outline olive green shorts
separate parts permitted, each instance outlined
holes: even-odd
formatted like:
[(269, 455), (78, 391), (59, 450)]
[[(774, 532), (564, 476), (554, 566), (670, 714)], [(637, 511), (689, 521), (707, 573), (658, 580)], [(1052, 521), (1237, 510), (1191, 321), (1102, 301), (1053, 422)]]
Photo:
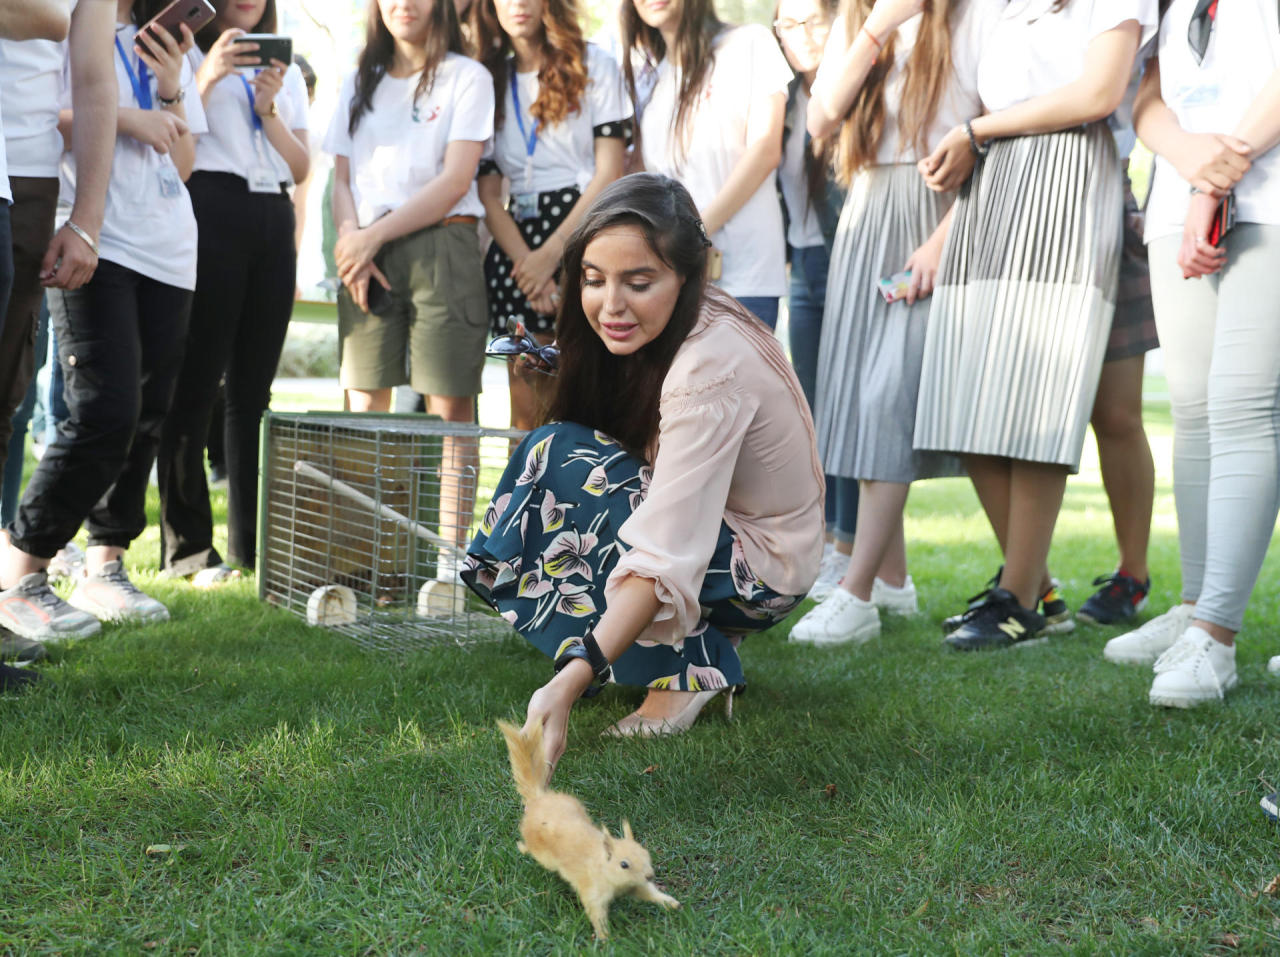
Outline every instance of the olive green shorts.
[(457, 223), (423, 229), (385, 244), (375, 260), (392, 287), (378, 314), (361, 312), (344, 287), (338, 297), (340, 382), (343, 388), (369, 390), (391, 388), (408, 382), (417, 393), (433, 396), (462, 396), (479, 394), (488, 332), (488, 320), (482, 261), (475, 224)]

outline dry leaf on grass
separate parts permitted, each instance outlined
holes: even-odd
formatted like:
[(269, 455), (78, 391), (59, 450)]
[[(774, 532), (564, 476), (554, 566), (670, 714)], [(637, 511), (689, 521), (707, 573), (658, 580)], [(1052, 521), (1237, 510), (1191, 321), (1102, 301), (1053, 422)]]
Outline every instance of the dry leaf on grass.
[(1275, 896), (1280, 895), (1280, 875), (1276, 875), (1264, 888), (1263, 893), (1270, 896)]
[(824, 793), (827, 798), (831, 798), (835, 796), (837, 792), (837, 786), (833, 783), (831, 784), (827, 784), (824, 788)]

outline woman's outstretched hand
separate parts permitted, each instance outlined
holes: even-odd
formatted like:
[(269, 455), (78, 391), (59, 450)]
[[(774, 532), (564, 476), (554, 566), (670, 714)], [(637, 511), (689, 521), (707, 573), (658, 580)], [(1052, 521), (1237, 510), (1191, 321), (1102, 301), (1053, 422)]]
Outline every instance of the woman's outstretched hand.
[(529, 731), (538, 724), (543, 725), (543, 739), (547, 762), (547, 780), (551, 777), (558, 762), (565, 750), (569, 714), (575, 701), (589, 685), (592, 679), (591, 667), (583, 660), (575, 660), (570, 662), (546, 684), (534, 692), (529, 702), (524, 730)]

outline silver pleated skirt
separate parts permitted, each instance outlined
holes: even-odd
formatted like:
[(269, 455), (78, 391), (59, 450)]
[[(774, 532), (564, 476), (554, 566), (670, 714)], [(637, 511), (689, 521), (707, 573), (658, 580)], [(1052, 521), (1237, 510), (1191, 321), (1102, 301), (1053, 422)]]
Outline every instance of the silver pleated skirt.
[(818, 448), (827, 474), (857, 479), (906, 483), (922, 478), (961, 473), (958, 458), (913, 449), (913, 432), (929, 308), (928, 298), (909, 306), (904, 302), (886, 303), (877, 288), (878, 280), (902, 271), (910, 255), (931, 236), (949, 207), (952, 197), (931, 192), (913, 164), (867, 167), (852, 182), (835, 235), (829, 270), (818, 363), (815, 420)]
[(1073, 130), (997, 141), (960, 193), (933, 300), (926, 341), (915, 431), (915, 447), (1064, 465), (1077, 472), (1113, 317), (1122, 242), (1123, 190), (1112, 136), (1104, 123)]

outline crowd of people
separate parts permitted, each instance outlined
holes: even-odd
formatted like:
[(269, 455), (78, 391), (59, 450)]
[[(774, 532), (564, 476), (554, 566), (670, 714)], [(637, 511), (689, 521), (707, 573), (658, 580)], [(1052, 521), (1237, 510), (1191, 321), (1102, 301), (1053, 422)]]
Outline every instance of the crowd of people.
[[(945, 475), (970, 478), (1004, 560), (988, 584), (944, 623), (945, 643), (958, 651), (1012, 647), (1086, 624), (1134, 624), (1147, 603), (1154, 464), (1142, 423), (1144, 354), (1162, 345), (1173, 409), (1182, 602), (1106, 644), (1107, 660), (1153, 666), (1152, 704), (1187, 707), (1223, 696), (1237, 681), (1234, 647), (1280, 506), (1280, 288), (1280, 28), (1276, 4), (1181, 0), (851, 0), (779, 0), (772, 29), (721, 22), (710, 0), (622, 0), (616, 23), (590, 43), (572, 0), (372, 0), (364, 46), (321, 141), (333, 158), (341, 386), (350, 410), (384, 412), (404, 384), (446, 421), (473, 422), (487, 340), (514, 332), (533, 347), (557, 342), (559, 374), (526, 359), (509, 364), (512, 425), (527, 430), (464, 562), (450, 568), (556, 662), (556, 674), (529, 705), (558, 761), (572, 701), (604, 679), (648, 687), (648, 697), (613, 733), (658, 734), (686, 729), (709, 700), (744, 685), (741, 638), (787, 616), (807, 594), (819, 602), (792, 626), (791, 640), (826, 647), (874, 639), (885, 614), (919, 614), (903, 525), (911, 483)], [(276, 32), (276, 0), (216, 0), (216, 17), (197, 32), (147, 28), (159, 0), (41, 0), (0, 6), (0, 110), (8, 159), (3, 278), (9, 301), (0, 340), (0, 465), (33, 375), (43, 303), (55, 338), (65, 416), (8, 521), (0, 562), (1, 655), (19, 665), (44, 657), (44, 642), (96, 634), (102, 620), (162, 621), (168, 610), (129, 581), (122, 557), (146, 525), (144, 494), (154, 464), (160, 485), (162, 572), (208, 588), (232, 579), (255, 560), (257, 437), (293, 305), (297, 259), (293, 188), (309, 177), (308, 95), (298, 64), (262, 60), (242, 35)], [(1056, 520), (1091, 423), (1114, 522), (1118, 562), (1073, 615), (1047, 562)], [(215, 549), (204, 453), (218, 404), (229, 484), (228, 556)], [(50, 586), (50, 566), (84, 525), (89, 541), (66, 599)], [(1127, 159), (1139, 137), (1157, 156), (1144, 211), (1129, 188)], [(476, 453), (457, 439), (444, 453), (457, 471)], [(25, 685), (32, 673), (1, 665), (5, 688)], [(788, 351), (772, 332), (787, 299)], [(458, 489), (442, 492), (462, 516), (474, 507)]]

